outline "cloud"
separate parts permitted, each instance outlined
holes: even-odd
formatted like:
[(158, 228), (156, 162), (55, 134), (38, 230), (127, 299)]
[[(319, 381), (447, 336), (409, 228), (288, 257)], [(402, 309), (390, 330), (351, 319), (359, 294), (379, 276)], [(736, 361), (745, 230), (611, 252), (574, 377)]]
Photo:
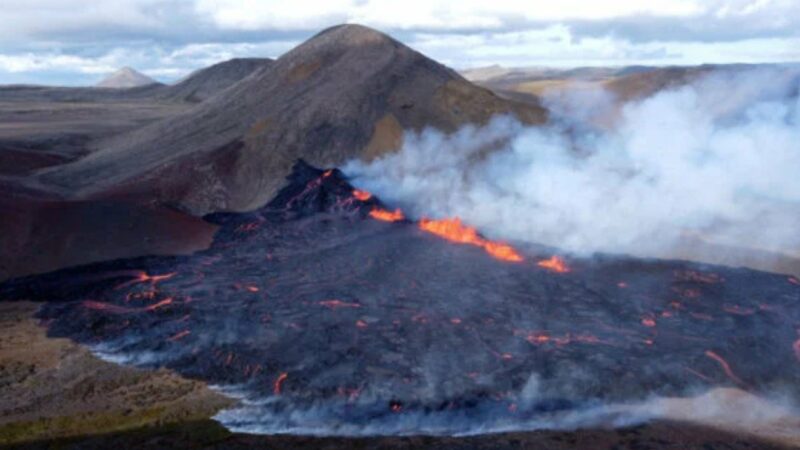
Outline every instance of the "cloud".
[(34, 83), (80, 85), (91, 85), (123, 66), (130, 66), (158, 80), (166, 82), (174, 81), (197, 69), (236, 57), (276, 57), (297, 45), (300, 41), (283, 41), (278, 40), (259, 43), (206, 43), (190, 44), (173, 48), (154, 45), (134, 44), (127, 46), (108, 49), (103, 53), (71, 54), (57, 51), (27, 52), (12, 54), (0, 54), (0, 79), (10, 83)]
[(322, 3), (311, 0), (301, 0), (292, 2), (232, 0), (198, 0), (196, 4), (199, 12), (208, 16), (222, 27), (251, 29), (263, 27), (282, 28), (306, 28), (309, 22), (320, 26), (332, 19), (336, 22), (358, 22), (382, 28), (431, 31), (436, 30), (454, 31), (461, 30), (502, 30), (527, 25), (539, 26), (549, 22), (579, 19), (594, 20), (639, 14), (648, 14), (675, 17), (683, 17), (697, 12), (701, 8), (697, 2), (685, 0), (656, 0), (648, 2), (640, 2), (625, 0), (607, 0), (603, 2), (587, 2), (579, 0), (563, 0), (559, 2), (538, 1), (528, 2), (501, 0), (489, 3), (478, 0), (463, 0), (456, 2), (441, 0), (409, 0), (402, 2), (387, 0), (338, 0)]
[[(402, 2), (387, 0), (298, 0), (290, 2), (268, 0), (104, 0), (82, 8), (67, 0), (7, 0), (0, 12), (0, 23), (14, 25), (0, 28), (0, 83), (16, 80), (26, 74), (35, 79), (63, 79), (62, 73), (72, 73), (71, 82), (91, 82), (85, 75), (115, 61), (107, 55), (129, 52), (138, 56), (121, 64), (164, 76), (191, 71), (219, 56), (276, 56), (288, 48), (286, 44), (300, 42), (327, 26), (347, 22), (361, 23), (386, 31), (404, 42), (458, 68), (497, 63), (516, 66), (557, 65), (692, 64), (706, 62), (800, 61), (800, 3), (793, 0), (611, 0), (588, 2), (582, 0), (542, 1), (497, 0), (492, 3), (478, 0), (409, 0)], [(175, 51), (187, 53), (196, 48), (197, 62), (176, 62)], [(43, 61), (55, 56), (53, 63)]]

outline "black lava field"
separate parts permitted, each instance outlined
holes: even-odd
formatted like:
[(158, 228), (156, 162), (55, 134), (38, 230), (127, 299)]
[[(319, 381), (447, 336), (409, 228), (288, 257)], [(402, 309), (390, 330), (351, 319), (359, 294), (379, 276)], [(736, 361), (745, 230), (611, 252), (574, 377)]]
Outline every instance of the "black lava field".
[(753, 392), (779, 392), (800, 400), (800, 281), (789, 276), (678, 261), (644, 260), (617, 256), (575, 257), (553, 254), (553, 250), (510, 242), (518, 258), (502, 259), (488, 251), (491, 242), (478, 236), (476, 245), (451, 240), (399, 215), (385, 221), (390, 205), (352, 187), (339, 170), (321, 171), (299, 162), (285, 187), (271, 203), (252, 213), (212, 214), (205, 219), (221, 226), (210, 249), (189, 256), (136, 258), (96, 264), (13, 280), (0, 285), (1, 299), (46, 301), (39, 314), (51, 336), (71, 338), (114, 360), (146, 367), (168, 367), (188, 377), (204, 380), (242, 396), (241, 406), (218, 416), (229, 427), (248, 431), (335, 434), (455, 433), (561, 423), (577, 423), (594, 411), (609, 411), (608, 406), (644, 400), (651, 396), (689, 395), (716, 386), (733, 386)]

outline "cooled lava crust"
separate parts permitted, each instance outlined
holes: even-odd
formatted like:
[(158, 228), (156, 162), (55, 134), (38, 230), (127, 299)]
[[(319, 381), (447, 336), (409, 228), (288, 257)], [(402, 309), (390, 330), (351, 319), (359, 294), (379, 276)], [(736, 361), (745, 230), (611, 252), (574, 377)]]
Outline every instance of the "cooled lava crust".
[(561, 420), (580, 422), (583, 413), (659, 395), (684, 395), (716, 386), (735, 386), (755, 392), (779, 392), (800, 400), (800, 280), (783, 275), (691, 263), (604, 256), (589, 258), (564, 257), (569, 271), (553, 271), (538, 264), (553, 256), (533, 246), (516, 246), (525, 259), (514, 263), (494, 258), (479, 247), (454, 243), (427, 232), (412, 220), (383, 221), (370, 217), (373, 210), (390, 210), (377, 199), (354, 189), (339, 170), (318, 170), (298, 161), (286, 185), (272, 202), (250, 214), (212, 214), (205, 219), (221, 226), (210, 249), (189, 256), (136, 258), (96, 264), (9, 281), (0, 286), (1, 298), (47, 301), (40, 314), (51, 334), (91, 345), (101, 354), (135, 365), (171, 368), (184, 375), (237, 389), (245, 398), (242, 408), (219, 416), (234, 429), (270, 432), (309, 432), (327, 434), (456, 433), (515, 428)]

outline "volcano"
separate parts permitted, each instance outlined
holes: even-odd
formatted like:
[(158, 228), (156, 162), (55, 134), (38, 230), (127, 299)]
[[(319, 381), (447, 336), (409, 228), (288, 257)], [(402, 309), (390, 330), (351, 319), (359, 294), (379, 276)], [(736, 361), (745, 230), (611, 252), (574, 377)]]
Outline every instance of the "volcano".
[[(219, 227), (210, 249), (187, 256), (124, 259), (8, 281), (0, 287), (1, 298), (47, 300), (39, 315), (49, 326), (49, 335), (73, 338), (111, 360), (148, 367), (169, 367), (186, 376), (206, 380), (242, 397), (240, 407), (222, 412), (217, 418), (232, 429), (270, 433), (355, 434), (457, 434), (549, 426), (570, 427), (601, 423), (628, 423), (624, 405), (656, 395), (681, 395), (724, 385), (756, 392), (779, 391), (800, 400), (800, 341), (798, 337), (800, 280), (782, 275), (677, 261), (645, 260), (610, 256), (587, 259), (553, 254), (551, 249), (491, 241), (457, 220), (409, 219), (399, 213), (384, 221), (375, 212), (395, 210), (370, 193), (355, 189), (338, 169), (319, 170), (300, 160), (273, 201), (249, 213), (214, 213), (204, 218)], [(488, 249), (505, 246), (517, 257), (504, 259)]]
[(296, 158), (302, 158), (318, 166), (335, 166), (353, 158), (370, 159), (400, 148), (404, 131), (432, 127), (451, 132), (463, 124), (487, 122), (494, 114), (513, 114), (526, 123), (543, 123), (547, 116), (543, 107), (508, 101), (470, 83), (454, 71), (426, 57), (382, 33), (359, 25), (344, 25), (325, 30), (236, 85), (181, 115), (104, 140), (93, 154), (78, 161), (39, 173), (37, 182), (73, 199), (126, 195), (169, 204), (197, 215), (224, 210), (243, 211), (260, 207), (276, 195)]

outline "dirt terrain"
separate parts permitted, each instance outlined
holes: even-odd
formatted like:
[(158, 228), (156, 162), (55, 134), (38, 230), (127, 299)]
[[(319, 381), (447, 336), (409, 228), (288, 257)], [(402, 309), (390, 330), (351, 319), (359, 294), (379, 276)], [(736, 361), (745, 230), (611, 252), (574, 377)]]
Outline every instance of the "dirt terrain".
[(38, 306), (33, 303), (0, 303), (0, 399), (0, 446), (27, 441), (49, 439), (134, 429), (139, 427), (205, 419), (223, 407), (233, 404), (231, 400), (208, 389), (203, 383), (186, 380), (164, 369), (152, 372), (124, 367), (97, 359), (85, 348), (65, 339), (50, 339), (45, 336), (45, 331), (32, 316)]

